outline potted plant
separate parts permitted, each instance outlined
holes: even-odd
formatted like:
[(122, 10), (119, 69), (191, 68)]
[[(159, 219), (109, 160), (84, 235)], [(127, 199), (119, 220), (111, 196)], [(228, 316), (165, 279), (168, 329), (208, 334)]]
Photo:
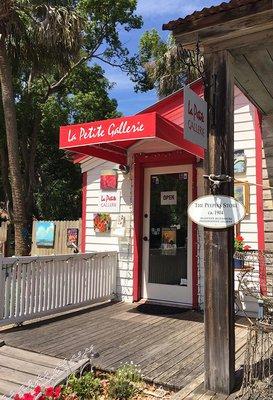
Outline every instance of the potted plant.
[(242, 269), (244, 266), (244, 252), (247, 251), (248, 251), (252, 248), (248, 245), (245, 245), (244, 243), (244, 239), (241, 235), (237, 235), (234, 240), (234, 245), (235, 253), (233, 258), (234, 268), (237, 269)]

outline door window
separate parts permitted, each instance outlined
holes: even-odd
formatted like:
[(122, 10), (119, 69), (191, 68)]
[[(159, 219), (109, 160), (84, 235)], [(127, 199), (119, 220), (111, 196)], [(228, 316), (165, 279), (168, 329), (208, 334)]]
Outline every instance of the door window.
[(168, 174), (151, 175), (150, 210), (149, 261), (149, 266), (148, 283), (187, 286), (187, 227), (188, 219), (187, 215), (188, 197), (188, 173), (171, 173)]

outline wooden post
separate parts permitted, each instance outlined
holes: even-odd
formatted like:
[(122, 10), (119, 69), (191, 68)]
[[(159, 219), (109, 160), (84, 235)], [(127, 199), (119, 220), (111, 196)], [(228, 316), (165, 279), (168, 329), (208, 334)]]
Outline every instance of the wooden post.
[[(234, 228), (229, 228), (222, 230), (205, 229), (205, 356), (205, 387), (210, 390), (229, 394), (234, 386), (235, 364), (234, 302), (233, 244)], [(234, 170), (234, 81), (231, 55), (226, 51), (205, 54), (205, 69), (206, 77), (205, 98), (209, 105), (208, 126), (208, 148), (205, 161), (205, 174), (225, 174), (233, 176)], [(233, 195), (233, 182), (220, 185), (217, 194)], [(205, 182), (205, 194), (212, 194), (210, 184)]]

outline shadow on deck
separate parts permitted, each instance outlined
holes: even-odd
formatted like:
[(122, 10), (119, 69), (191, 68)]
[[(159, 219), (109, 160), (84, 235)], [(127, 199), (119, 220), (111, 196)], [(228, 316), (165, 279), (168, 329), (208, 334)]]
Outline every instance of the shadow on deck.
[[(94, 367), (106, 371), (114, 370), (123, 362), (132, 362), (140, 365), (145, 380), (174, 389), (191, 388), (191, 392), (199, 388), (199, 396), (189, 397), (189, 392), (186, 398), (202, 399), (202, 392), (204, 364), (203, 316), (199, 313), (189, 310), (177, 314), (156, 316), (138, 312), (136, 304), (118, 303), (109, 303), (102, 305), (46, 320), (28, 324), (0, 332), (0, 339), (5, 341), (7, 345), (56, 357), (67, 358), (91, 345), (100, 353), (100, 357), (94, 360)], [(246, 329), (236, 326), (236, 367), (238, 371), (243, 361), (244, 346), (246, 338)]]

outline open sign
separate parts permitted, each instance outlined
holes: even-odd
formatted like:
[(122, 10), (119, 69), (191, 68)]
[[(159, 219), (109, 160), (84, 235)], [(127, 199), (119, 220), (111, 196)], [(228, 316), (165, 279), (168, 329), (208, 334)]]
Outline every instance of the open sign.
[(161, 205), (176, 205), (177, 203), (177, 192), (175, 191), (167, 191), (165, 192), (161, 192)]

